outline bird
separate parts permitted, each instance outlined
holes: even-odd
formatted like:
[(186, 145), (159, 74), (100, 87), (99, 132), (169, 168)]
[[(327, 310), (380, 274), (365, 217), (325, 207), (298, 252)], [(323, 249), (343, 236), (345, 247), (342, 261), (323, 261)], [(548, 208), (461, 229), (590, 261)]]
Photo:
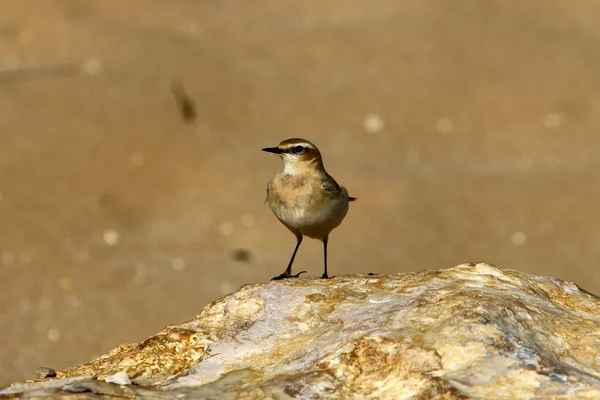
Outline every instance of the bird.
[(327, 260), (327, 247), (329, 236), (332, 230), (339, 226), (347, 214), (350, 202), (357, 199), (348, 195), (347, 189), (340, 185), (325, 170), (321, 154), (317, 146), (307, 140), (299, 138), (291, 138), (280, 142), (278, 146), (263, 148), (262, 151), (276, 154), (280, 156), (284, 164), (284, 169), (273, 178), (267, 185), (267, 195), (265, 201), (279, 221), (295, 235), (297, 242), (287, 267), (283, 273), (271, 279), (278, 280), (289, 278), (296, 278), (305, 271), (292, 275), (292, 266), (296, 255), (304, 236), (322, 241), (324, 252), (324, 271), (320, 279), (328, 279)]

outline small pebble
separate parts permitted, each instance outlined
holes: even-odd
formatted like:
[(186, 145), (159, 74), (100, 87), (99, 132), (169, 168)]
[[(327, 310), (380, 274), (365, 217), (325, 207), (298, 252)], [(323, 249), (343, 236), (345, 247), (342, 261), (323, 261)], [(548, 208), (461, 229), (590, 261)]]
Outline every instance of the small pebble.
[(108, 229), (104, 231), (103, 236), (103, 240), (107, 246), (114, 246), (120, 243), (121, 239), (121, 237), (120, 233), (112, 229)]
[(56, 377), (57, 375), (56, 371), (54, 369), (47, 367), (40, 367), (36, 369), (36, 374), (38, 378), (47, 378)]
[(442, 117), (437, 121), (436, 125), (437, 131), (444, 135), (450, 134), (453, 129), (454, 125), (452, 120), (448, 117)]
[(527, 239), (526, 233), (519, 231), (512, 233), (511, 240), (512, 244), (516, 246), (520, 246), (526, 243)]
[(173, 270), (178, 271), (178, 272), (184, 270), (186, 267), (186, 261), (181, 258), (174, 258), (171, 262), (171, 266)]
[(83, 65), (83, 69), (85, 73), (91, 76), (95, 75), (99, 73), (101, 69), (101, 63), (96, 59), (90, 59), (86, 61), (85, 61)]
[(234, 232), (235, 229), (234, 228), (232, 224), (228, 222), (223, 222), (219, 227), (219, 233), (223, 236), (231, 236)]
[(55, 342), (59, 340), (61, 335), (60, 336), (60, 332), (56, 329), (53, 328), (48, 331), (47, 336), (48, 340), (52, 342)]
[(364, 129), (371, 134), (375, 134), (380, 132), (385, 128), (385, 123), (382, 117), (376, 114), (369, 114), (364, 118), (363, 123)]
[(121, 371), (105, 378), (106, 383), (107, 382), (112, 383), (120, 385), (130, 385), (131, 381), (125, 371)]

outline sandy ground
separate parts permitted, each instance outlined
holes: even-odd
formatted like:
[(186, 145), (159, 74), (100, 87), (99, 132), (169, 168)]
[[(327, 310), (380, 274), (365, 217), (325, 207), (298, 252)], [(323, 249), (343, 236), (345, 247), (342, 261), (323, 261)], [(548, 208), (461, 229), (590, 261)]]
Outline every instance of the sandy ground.
[[(210, 301), (247, 283), (262, 282), (283, 271), (296, 241), (263, 204), (266, 182), (282, 167), (278, 158), (259, 150), (290, 137), (305, 137), (320, 146), (329, 172), (357, 198), (344, 222), (330, 237), (330, 272), (335, 275), (370, 272), (390, 273), (451, 266), (468, 261), (487, 261), (496, 265), (570, 280), (593, 292), (600, 292), (600, 185), (600, 3), (594, 0), (482, 1), (425, 2), (421, 0), (341, 1), (126, 1), (4, 0), (0, 17), (0, 279), (0, 311), (2, 383), (33, 377), (37, 366), (60, 368), (88, 361), (123, 342), (140, 341), (167, 325), (190, 319)], [(315, 277), (321, 274), (321, 244), (306, 239), (295, 263)], [(190, 103), (183, 115), (176, 100), (187, 96)]]

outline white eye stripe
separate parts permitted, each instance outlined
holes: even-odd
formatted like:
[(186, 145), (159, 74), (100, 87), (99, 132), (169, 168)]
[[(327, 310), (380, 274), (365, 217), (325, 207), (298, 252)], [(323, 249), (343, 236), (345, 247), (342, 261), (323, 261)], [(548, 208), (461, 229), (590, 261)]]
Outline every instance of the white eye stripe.
[(301, 146), (307, 149), (314, 149), (316, 148), (312, 145), (308, 143), (299, 142), (291, 145), (287, 145), (281, 150), (287, 151), (291, 150), (298, 146)]
[(299, 151), (293, 150), (296, 148), (301, 147), (305, 150), (309, 150), (313, 151), (318, 152), (318, 148), (314, 144), (309, 141), (305, 139), (299, 138), (291, 138), (280, 142), (278, 146), (279, 150), (283, 153), (293, 154), (295, 153), (299, 154)]

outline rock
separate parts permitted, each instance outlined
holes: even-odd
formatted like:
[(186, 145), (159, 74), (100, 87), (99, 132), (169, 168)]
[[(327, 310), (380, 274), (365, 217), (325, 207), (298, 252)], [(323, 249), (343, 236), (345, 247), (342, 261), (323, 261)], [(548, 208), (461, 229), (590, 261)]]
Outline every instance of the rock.
[[(25, 397), (42, 393), (56, 397), (78, 394), (78, 399), (98, 396), (171, 398), (177, 396), (228, 399), (297, 398), (462, 399), (600, 398), (600, 300), (572, 283), (494, 267), (483, 263), (472, 263), (449, 269), (400, 274), (396, 276), (361, 275), (337, 277), (329, 280), (293, 279), (245, 286), (235, 293), (213, 302), (191, 321), (169, 327), (141, 343), (122, 345), (90, 363), (60, 371), (55, 379), (39, 379), (6, 387), (0, 394)], [(122, 386), (102, 381), (123, 371), (135, 385)]]
[(40, 367), (36, 369), (36, 374), (38, 378), (47, 378), (56, 377), (56, 372), (54, 369), (47, 367)]
[(121, 371), (117, 373), (107, 377), (104, 380), (107, 382), (116, 384), (121, 385), (129, 385), (132, 383), (129, 378), (126, 372), (125, 371)]

